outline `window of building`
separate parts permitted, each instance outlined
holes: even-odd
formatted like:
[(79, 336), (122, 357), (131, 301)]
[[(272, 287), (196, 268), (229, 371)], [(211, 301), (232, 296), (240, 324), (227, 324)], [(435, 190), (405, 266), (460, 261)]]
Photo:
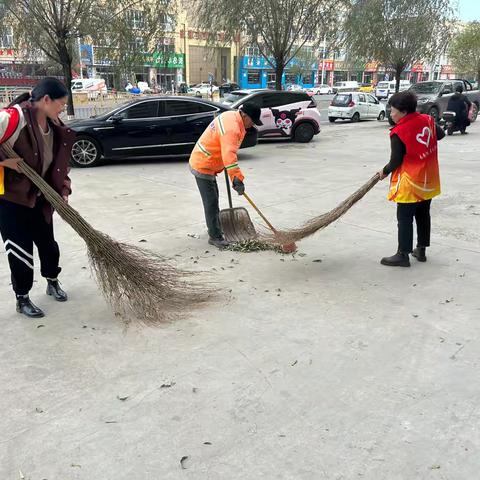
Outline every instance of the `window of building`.
[(250, 70), (247, 73), (247, 80), (249, 84), (259, 84), (260, 82), (260, 71)]
[(276, 80), (276, 73), (274, 72), (267, 72), (267, 82), (275, 82)]
[(260, 52), (258, 47), (256, 46), (249, 46), (245, 48), (245, 55), (247, 56), (251, 56), (255, 57), (256, 56), (260, 56)]
[(0, 47), (3, 48), (12, 48), (13, 46), (13, 28), (10, 26), (4, 26), (1, 31), (0, 42)]
[(144, 28), (145, 24), (145, 20), (144, 13), (140, 10), (134, 10), (132, 9), (127, 11), (127, 17), (133, 29), (140, 29)]
[(295, 84), (297, 81), (297, 75), (289, 73), (286, 73), (285, 76), (285, 80), (287, 84)]

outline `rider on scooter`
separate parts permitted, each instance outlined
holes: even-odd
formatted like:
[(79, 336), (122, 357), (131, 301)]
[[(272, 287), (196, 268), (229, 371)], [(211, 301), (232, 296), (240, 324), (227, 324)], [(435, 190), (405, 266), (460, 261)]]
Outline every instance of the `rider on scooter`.
[(456, 87), (456, 93), (450, 98), (448, 103), (447, 110), (456, 113), (455, 122), (455, 126), (460, 130), (461, 134), (466, 134), (466, 128), (470, 125), (470, 121), (468, 118), (468, 113), (472, 105), (470, 101), (467, 96), (463, 95), (463, 86), (460, 85)]

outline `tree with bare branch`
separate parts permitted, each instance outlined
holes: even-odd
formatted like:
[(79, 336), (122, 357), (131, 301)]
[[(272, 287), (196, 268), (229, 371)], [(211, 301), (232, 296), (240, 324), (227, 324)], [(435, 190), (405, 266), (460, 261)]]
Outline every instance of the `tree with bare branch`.
[[(338, 17), (342, 10), (343, 0), (242, 0), (238, 1), (224, 0), (194, 0), (194, 4), (192, 16), (198, 27), (208, 32), (224, 32), (226, 41), (230, 41), (236, 38), (240, 31), (246, 38), (244, 43), (257, 47), (260, 53), (276, 72), (276, 89), (280, 90), (283, 72), (291, 60), (307, 45), (315, 49), (321, 44), (325, 34), (336, 29), (339, 25)], [(218, 35), (212, 34), (210, 38), (216, 41)]]
[[(144, 57), (149, 48), (147, 44), (163, 28), (163, 24), (156, 22), (172, 2), (168, 0), (157, 0), (147, 3), (143, 0), (3, 0), (2, 22), (12, 22), (16, 47), (25, 55), (44, 57), (61, 66), (66, 84), (70, 87), (72, 79), (72, 67), (78, 56), (78, 42), (82, 39), (89, 39), (94, 42), (101, 42), (111, 52), (122, 52), (117, 55), (112, 55), (117, 62), (123, 58), (125, 63)], [(67, 111), (70, 116), (74, 114), (73, 98), (70, 90)], [(136, 11), (142, 11), (140, 24), (132, 21), (132, 14)]]

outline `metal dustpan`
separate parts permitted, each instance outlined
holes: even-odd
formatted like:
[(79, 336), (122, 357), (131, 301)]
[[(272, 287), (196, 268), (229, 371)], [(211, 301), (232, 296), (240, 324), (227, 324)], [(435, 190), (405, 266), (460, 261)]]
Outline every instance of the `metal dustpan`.
[(257, 237), (257, 234), (248, 212), (245, 208), (241, 207), (233, 208), (232, 197), (228, 175), (225, 169), (225, 174), (228, 197), (230, 208), (220, 210), (220, 219), (221, 225), (225, 239), (230, 242), (242, 242), (251, 240)]

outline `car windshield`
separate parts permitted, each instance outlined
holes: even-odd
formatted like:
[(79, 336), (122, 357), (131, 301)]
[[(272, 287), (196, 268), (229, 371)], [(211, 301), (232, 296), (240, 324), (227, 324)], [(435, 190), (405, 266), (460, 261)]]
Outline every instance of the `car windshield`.
[(443, 83), (433, 82), (423, 82), (421, 83), (415, 84), (410, 87), (410, 91), (411, 90), (416, 93), (425, 94), (429, 94), (436, 93), (441, 90), (442, 84)]
[(350, 103), (351, 97), (349, 94), (339, 94), (334, 97), (332, 104), (334, 106), (342, 106), (342, 107), (346, 106)]
[(379, 82), (378, 84), (378, 88), (387, 88), (389, 84), (387, 83), (389, 82)]
[(226, 102), (233, 103), (244, 97), (249, 94), (245, 93), (236, 92), (232, 92), (226, 96), (224, 100)]

